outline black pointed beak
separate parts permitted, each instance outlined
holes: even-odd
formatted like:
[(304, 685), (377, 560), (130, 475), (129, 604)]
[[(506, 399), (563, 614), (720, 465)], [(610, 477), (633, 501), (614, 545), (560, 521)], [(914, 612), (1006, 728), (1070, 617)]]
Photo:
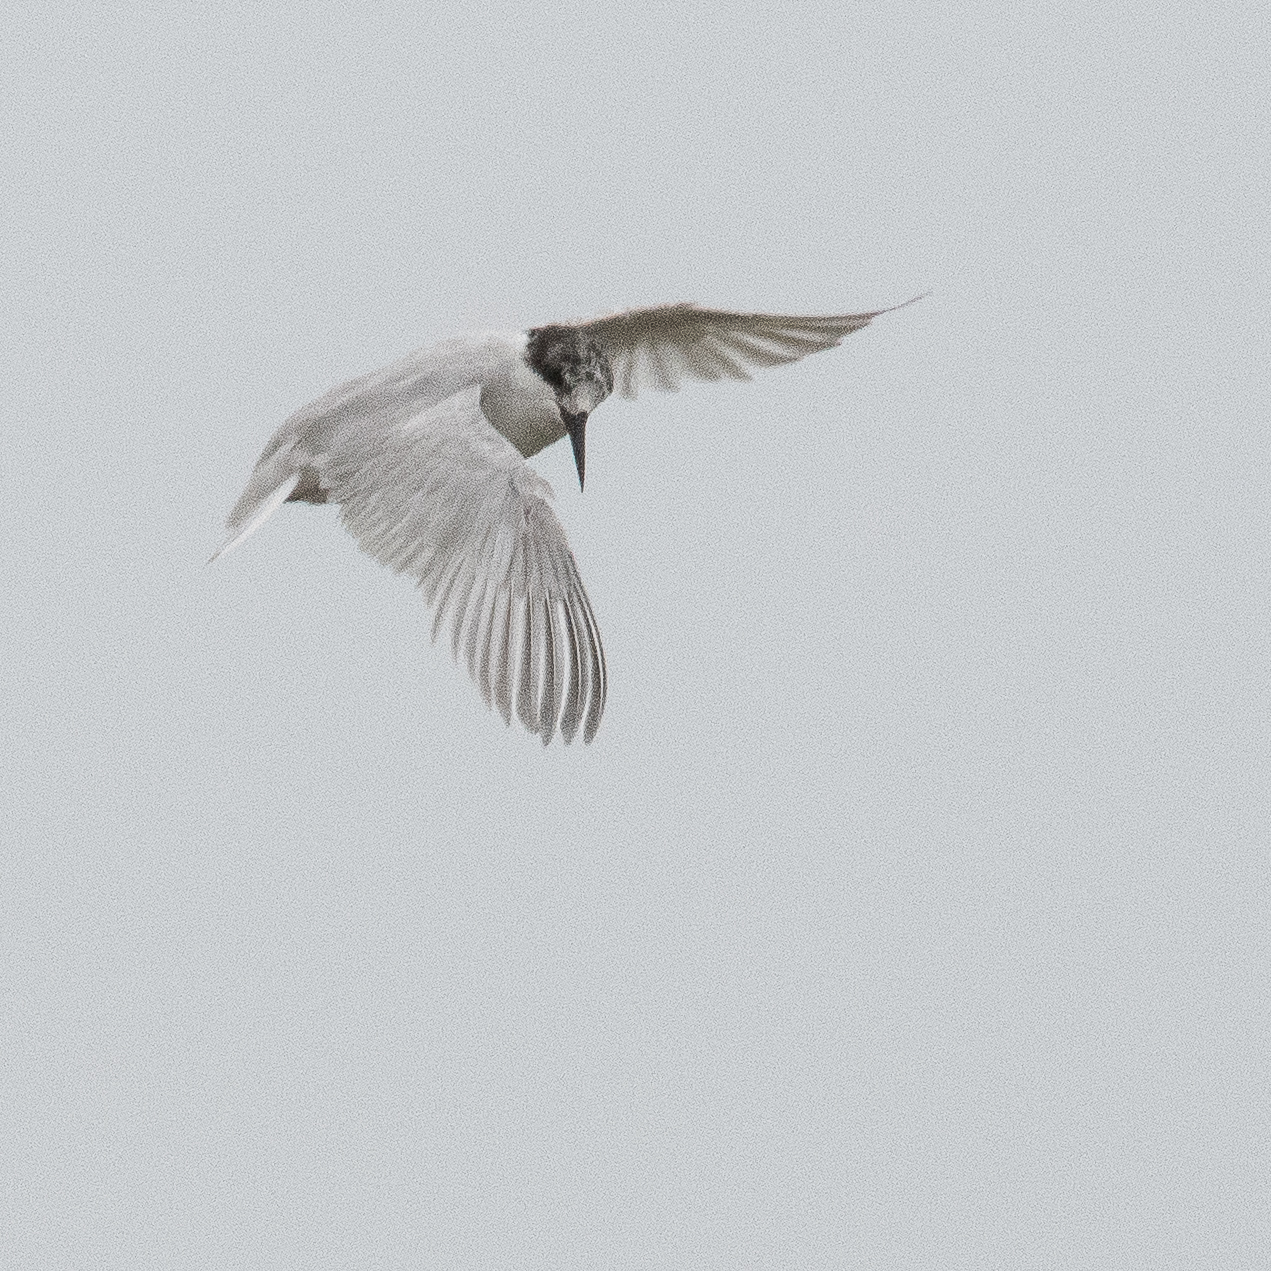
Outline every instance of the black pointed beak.
[(570, 439), (580, 483), (580, 490), (584, 488), (585, 468), (585, 427), (588, 417), (586, 412), (575, 413), (562, 410), (561, 415)]

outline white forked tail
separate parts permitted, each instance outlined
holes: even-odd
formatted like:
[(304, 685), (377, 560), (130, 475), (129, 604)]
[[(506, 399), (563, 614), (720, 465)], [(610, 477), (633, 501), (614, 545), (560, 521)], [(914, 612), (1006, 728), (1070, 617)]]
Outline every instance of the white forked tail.
[(300, 480), (300, 473), (296, 472), (289, 476), (262, 500), (245, 525), (240, 528), (235, 528), (231, 536), (213, 555), (208, 561), (209, 565), (217, 559), (232, 550), (247, 538), (267, 520), (295, 489)]

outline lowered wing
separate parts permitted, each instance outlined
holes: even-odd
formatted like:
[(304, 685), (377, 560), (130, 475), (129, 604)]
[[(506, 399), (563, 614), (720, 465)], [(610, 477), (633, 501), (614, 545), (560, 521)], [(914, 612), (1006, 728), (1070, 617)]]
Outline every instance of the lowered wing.
[(312, 459), (328, 501), (339, 503), (344, 523), (367, 553), (389, 568), (416, 578), (435, 614), (433, 634), (448, 625), (455, 657), (462, 656), (488, 704), (495, 703), (508, 723), (514, 710), (523, 725), (548, 743), (558, 727), (567, 743), (580, 729), (589, 743), (600, 725), (608, 677), (599, 629), (563, 529), (548, 503), (552, 491), (481, 413), (479, 388), (473, 386), (400, 422), (366, 422), (362, 428), (337, 429), (326, 452)]

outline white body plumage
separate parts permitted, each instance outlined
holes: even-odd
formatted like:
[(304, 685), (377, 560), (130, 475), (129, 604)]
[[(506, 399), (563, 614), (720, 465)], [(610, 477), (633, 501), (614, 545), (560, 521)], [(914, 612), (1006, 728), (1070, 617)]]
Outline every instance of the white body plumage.
[(272, 437), (226, 523), (231, 535), (214, 558), (236, 547), (286, 501), (333, 502), (363, 549), (392, 569), (415, 576), (435, 612), (434, 636), (448, 619), (455, 656), (462, 655), (483, 694), (510, 723), (512, 712), (546, 744), (558, 728), (567, 742), (580, 730), (589, 742), (599, 726), (608, 686), (598, 626), (561, 525), (547, 503), (553, 492), (523, 460), (568, 434), (582, 482), (586, 418), (615, 389), (632, 398), (643, 384), (673, 390), (683, 377), (748, 379), (746, 365), (777, 365), (834, 345), (882, 312), (815, 317), (734, 313), (673, 305), (622, 313), (588, 322), (450, 339), (337, 387), (292, 415)]

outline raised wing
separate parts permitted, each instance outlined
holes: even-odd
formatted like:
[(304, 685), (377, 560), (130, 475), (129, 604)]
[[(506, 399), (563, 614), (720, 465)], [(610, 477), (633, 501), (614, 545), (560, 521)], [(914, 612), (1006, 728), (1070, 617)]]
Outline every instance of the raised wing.
[(433, 636), (448, 623), (455, 657), (462, 655), (488, 705), (493, 701), (509, 724), (513, 709), (524, 726), (548, 743), (557, 728), (568, 743), (581, 726), (585, 742), (593, 740), (605, 705), (607, 670), (597, 623), (563, 530), (547, 502), (552, 490), (483, 416), (475, 386), (398, 423), (339, 430), (315, 465), (330, 501), (340, 503), (342, 519), (366, 552), (389, 568), (416, 578), (435, 612)]
[(749, 380), (748, 366), (773, 366), (796, 361), (805, 355), (837, 346), (843, 337), (866, 326), (875, 317), (903, 306), (856, 314), (813, 316), (760, 314), (704, 309), (690, 302), (627, 311), (578, 324), (604, 346), (613, 367), (616, 389), (630, 399), (649, 386), (664, 391), (677, 390), (683, 378)]

